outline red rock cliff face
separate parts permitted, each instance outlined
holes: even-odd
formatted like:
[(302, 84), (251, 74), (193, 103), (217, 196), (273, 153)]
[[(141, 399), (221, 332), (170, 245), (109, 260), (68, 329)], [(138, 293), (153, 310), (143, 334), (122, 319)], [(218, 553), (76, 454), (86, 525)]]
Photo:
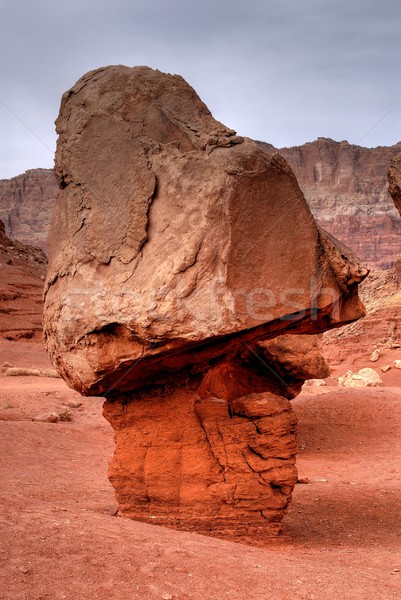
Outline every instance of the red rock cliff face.
[(46, 257), (42, 251), (36, 248), (13, 241), (6, 236), (3, 224), (0, 220), (0, 338), (11, 340), (17, 340), (21, 338), (42, 340), (42, 305), (43, 288), (46, 271)]
[(395, 156), (391, 162), (388, 174), (389, 192), (399, 213), (401, 214), (401, 153)]
[[(323, 138), (297, 147), (283, 148), (278, 150), (292, 168), (317, 221), (321, 226), (348, 246), (369, 266), (379, 268), (389, 268), (393, 266), (397, 255), (401, 252), (401, 222), (387, 189), (387, 172), (392, 159), (401, 149), (401, 143), (391, 147), (378, 147), (371, 149)], [(260, 144), (270, 153), (272, 147), (266, 144)]]
[(6, 234), (11, 238), (19, 240), (24, 243), (46, 250), (46, 242), (51, 213), (57, 194), (58, 185), (52, 169), (33, 169), (8, 180), (0, 180), (0, 219), (4, 222)]

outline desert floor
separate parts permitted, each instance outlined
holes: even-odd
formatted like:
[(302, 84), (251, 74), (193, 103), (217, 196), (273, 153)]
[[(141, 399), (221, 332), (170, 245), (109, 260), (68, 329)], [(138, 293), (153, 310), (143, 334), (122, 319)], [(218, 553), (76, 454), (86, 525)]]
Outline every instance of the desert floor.
[[(153, 526), (117, 517), (114, 494), (107, 478), (108, 461), (113, 453), (113, 432), (102, 416), (102, 399), (82, 398), (59, 379), (39, 377), (0, 377), (0, 468), (1, 472), (0, 555), (0, 600), (134, 600), (138, 599), (183, 600), (389, 599), (401, 597), (401, 469), (401, 371), (393, 371), (384, 388), (349, 389), (331, 386), (306, 389), (293, 403), (299, 419), (299, 478), (309, 482), (297, 484), (283, 535), (277, 540), (262, 540), (263, 548)], [(0, 342), (0, 362), (23, 367), (49, 367), (42, 345), (27, 342)], [(60, 412), (64, 402), (73, 415), (72, 422), (33, 422), (31, 418), (50, 411)]]

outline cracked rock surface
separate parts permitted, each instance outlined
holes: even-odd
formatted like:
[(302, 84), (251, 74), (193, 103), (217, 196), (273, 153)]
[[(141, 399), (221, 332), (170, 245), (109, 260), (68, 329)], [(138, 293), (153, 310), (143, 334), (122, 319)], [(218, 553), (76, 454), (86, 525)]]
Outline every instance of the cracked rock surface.
[(49, 236), (49, 272), (46, 284), (44, 324), (47, 348), (52, 360), (69, 385), (86, 395), (106, 395), (104, 414), (115, 430), (116, 452), (109, 470), (122, 513), (134, 518), (221, 535), (244, 535), (258, 529), (277, 531), (296, 480), (295, 418), (289, 404), (306, 378), (327, 376), (327, 366), (319, 355), (319, 342), (313, 334), (356, 320), (365, 313), (356, 288), (368, 272), (348, 250), (325, 232), (318, 229), (291, 169), (280, 155), (263, 153), (254, 141), (242, 137), (215, 120), (191, 87), (181, 78), (144, 67), (115, 66), (91, 71), (63, 96), (57, 127), (56, 173), (60, 187)]
[(396, 207), (401, 215), (401, 152), (393, 158), (388, 173), (388, 181), (389, 185), (388, 189)]

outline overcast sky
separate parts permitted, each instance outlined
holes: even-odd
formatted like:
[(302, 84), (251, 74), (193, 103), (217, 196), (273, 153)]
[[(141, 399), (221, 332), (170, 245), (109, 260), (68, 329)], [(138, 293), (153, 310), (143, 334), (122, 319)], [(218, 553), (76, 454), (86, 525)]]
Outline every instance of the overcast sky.
[(109, 64), (146, 65), (168, 72), (181, 74), (196, 90), (216, 118), (243, 135), (272, 143), (278, 147), (302, 144), (322, 136), (368, 146), (391, 145), (401, 140), (401, 2), (396, 0), (50, 0), (0, 0), (0, 145), (0, 178), (11, 177), (29, 168), (52, 167), (56, 139), (54, 125), (62, 93), (88, 70)]

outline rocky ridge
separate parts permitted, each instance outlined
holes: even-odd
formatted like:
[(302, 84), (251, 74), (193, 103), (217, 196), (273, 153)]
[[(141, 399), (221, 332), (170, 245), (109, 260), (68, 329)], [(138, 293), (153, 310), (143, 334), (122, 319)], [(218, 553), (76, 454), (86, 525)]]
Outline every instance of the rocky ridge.
[[(364, 148), (344, 141), (340, 142), (325, 138), (319, 138), (314, 141), (297, 147), (283, 148), (278, 150), (292, 168), (308, 203), (319, 225), (346, 244), (370, 267), (385, 269), (393, 267), (397, 256), (401, 251), (401, 222), (387, 189), (387, 172), (393, 157), (401, 151), (401, 142), (391, 147)], [(272, 145), (260, 143), (261, 147), (269, 154), (272, 150)]]

